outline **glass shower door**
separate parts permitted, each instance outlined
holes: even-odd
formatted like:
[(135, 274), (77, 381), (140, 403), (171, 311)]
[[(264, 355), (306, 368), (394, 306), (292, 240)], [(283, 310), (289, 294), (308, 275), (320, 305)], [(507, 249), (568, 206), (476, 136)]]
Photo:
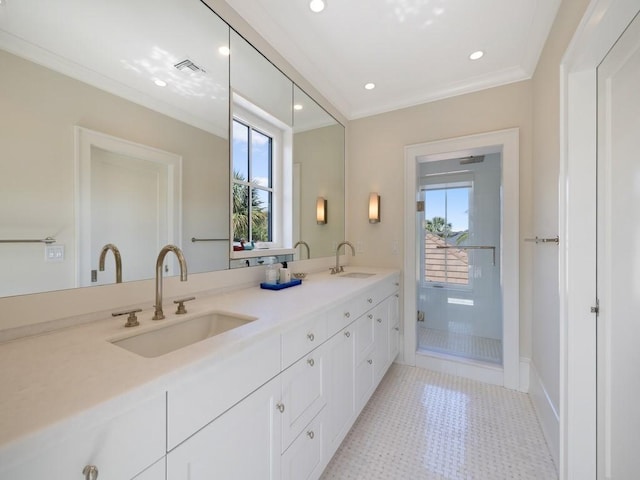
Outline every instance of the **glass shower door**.
[(500, 155), (496, 154), (477, 160), (461, 169), (461, 159), (430, 162), (421, 165), (421, 197), (424, 203), (419, 234), (422, 253), (418, 297), (418, 346), (420, 350), (498, 364), (502, 364), (502, 322), (500, 280)]

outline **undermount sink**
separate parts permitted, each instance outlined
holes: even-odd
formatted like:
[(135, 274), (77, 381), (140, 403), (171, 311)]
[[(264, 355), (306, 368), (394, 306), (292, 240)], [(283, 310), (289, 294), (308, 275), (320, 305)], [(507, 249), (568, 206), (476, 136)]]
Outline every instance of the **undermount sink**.
[(373, 273), (353, 272), (349, 272), (351, 273), (347, 273), (339, 275), (340, 277), (349, 278), (366, 278), (376, 275)]
[(212, 312), (207, 314), (177, 323), (168, 323), (164, 327), (135, 335), (119, 340), (111, 341), (112, 344), (144, 357), (151, 358), (160, 356), (236, 328), (256, 320), (256, 318), (223, 312)]

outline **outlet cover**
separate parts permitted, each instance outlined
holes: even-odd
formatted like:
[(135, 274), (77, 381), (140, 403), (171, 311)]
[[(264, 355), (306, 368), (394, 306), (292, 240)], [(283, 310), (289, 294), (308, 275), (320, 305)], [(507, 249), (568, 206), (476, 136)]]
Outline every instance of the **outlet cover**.
[(64, 245), (45, 245), (45, 262), (60, 262), (64, 261)]

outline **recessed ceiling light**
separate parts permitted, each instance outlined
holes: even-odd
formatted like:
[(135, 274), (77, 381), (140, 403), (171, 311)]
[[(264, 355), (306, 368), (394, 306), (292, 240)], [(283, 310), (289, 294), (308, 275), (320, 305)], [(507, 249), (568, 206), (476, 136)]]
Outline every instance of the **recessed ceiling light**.
[(220, 46), (218, 50), (219, 53), (224, 56), (229, 56), (230, 54), (230, 50), (228, 46)]
[(484, 53), (484, 52), (479, 50), (474, 52), (469, 55), (469, 59), (473, 60), (477, 60), (483, 57)]
[(311, 0), (309, 4), (309, 7), (313, 12), (318, 13), (324, 10), (325, 6), (325, 2), (322, 0)]
[(368, 83), (364, 85), (364, 88), (368, 90), (371, 90), (375, 88), (375, 84), (373, 83)]
[(155, 86), (156, 85), (160, 87), (164, 87), (168, 84), (164, 81), (159, 79), (154, 79)]
[(294, 106), (294, 110), (298, 110), (298, 111), (303, 109), (303, 105), (299, 104), (295, 104)]

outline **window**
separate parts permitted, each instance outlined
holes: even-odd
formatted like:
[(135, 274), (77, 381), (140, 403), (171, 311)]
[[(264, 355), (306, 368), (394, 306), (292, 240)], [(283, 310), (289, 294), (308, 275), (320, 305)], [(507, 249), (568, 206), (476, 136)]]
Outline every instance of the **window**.
[(233, 142), (232, 217), (233, 238), (235, 242), (243, 240), (248, 241), (271, 242), (273, 238), (273, 199), (274, 195), (273, 180), (273, 138), (245, 122), (233, 119)]
[(423, 188), (425, 205), (424, 212), (424, 275), (423, 279), (427, 284), (453, 286), (469, 286), (469, 260), (467, 250), (455, 247), (464, 245), (469, 236), (469, 206), (470, 194), (472, 187), (471, 182), (458, 182), (447, 184), (431, 185)]

